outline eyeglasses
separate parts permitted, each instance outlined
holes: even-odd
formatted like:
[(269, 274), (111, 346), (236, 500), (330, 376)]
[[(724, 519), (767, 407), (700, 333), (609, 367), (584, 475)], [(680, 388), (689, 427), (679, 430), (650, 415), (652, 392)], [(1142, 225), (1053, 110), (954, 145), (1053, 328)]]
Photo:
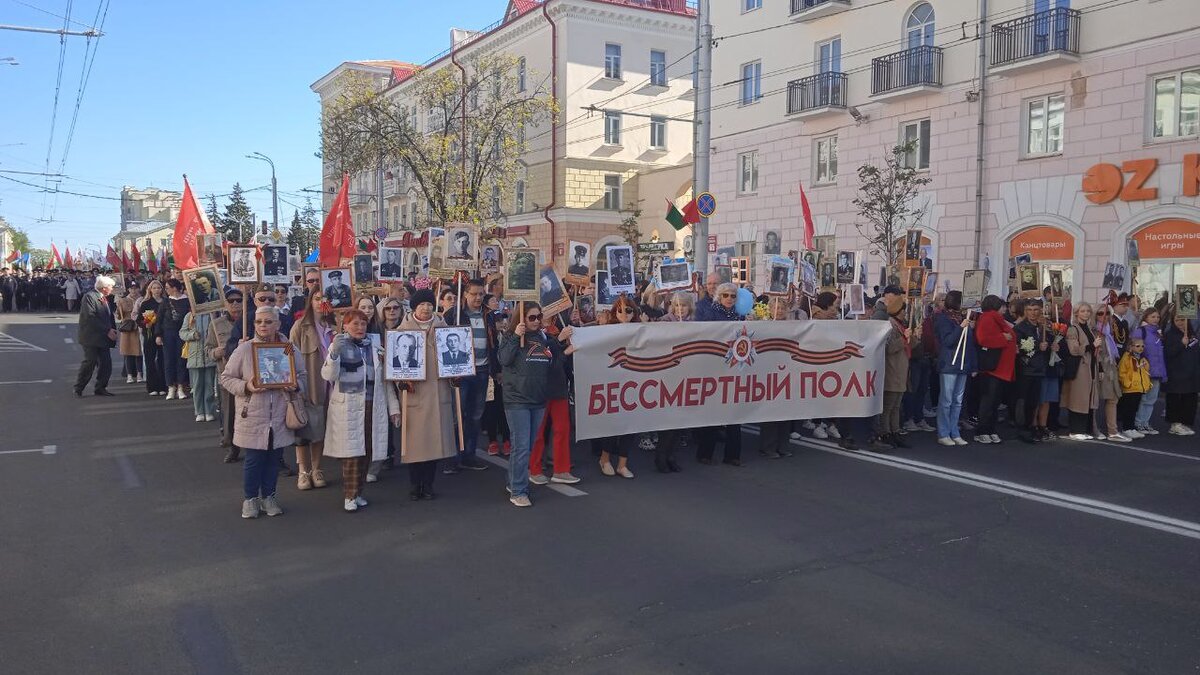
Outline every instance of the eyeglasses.
[(535, 315), (528, 315), (526, 318), (527, 321), (540, 321), (542, 318), (542, 314), (537, 314)]
[(720, 297), (736, 297), (736, 294), (732, 293), (724, 292), (719, 294)]
[(273, 303), (277, 300), (275, 296), (262, 296), (254, 298), (257, 303)]
[(620, 313), (625, 314), (634, 314), (635, 312), (634, 308), (625, 307), (618, 311), (620, 311)]
[(1095, 315), (1097, 317), (1103, 317), (1108, 315), (1108, 313), (1106, 312), (1096, 312)]
[(317, 278), (310, 278), (306, 279), (306, 284), (319, 284), (319, 279)]

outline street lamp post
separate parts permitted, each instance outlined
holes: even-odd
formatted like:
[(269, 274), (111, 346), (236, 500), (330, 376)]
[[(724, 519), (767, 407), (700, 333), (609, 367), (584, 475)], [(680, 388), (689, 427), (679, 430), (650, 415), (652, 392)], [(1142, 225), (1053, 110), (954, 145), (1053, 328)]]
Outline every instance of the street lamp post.
[(247, 158), (265, 161), (270, 165), (272, 173), (271, 185), (272, 189), (273, 213), (273, 231), (279, 232), (278, 205), (278, 196), (275, 166), (272, 160), (263, 154), (258, 152), (254, 152), (246, 156)]

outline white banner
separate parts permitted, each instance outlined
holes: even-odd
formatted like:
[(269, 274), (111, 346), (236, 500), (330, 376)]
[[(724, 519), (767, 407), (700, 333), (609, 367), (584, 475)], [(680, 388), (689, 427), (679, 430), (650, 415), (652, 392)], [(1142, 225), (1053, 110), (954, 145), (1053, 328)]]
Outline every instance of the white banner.
[(886, 337), (891, 325), (887, 321), (810, 321), (699, 322), (614, 325), (576, 328), (573, 336), (577, 438), (584, 439), (650, 431), (753, 422), (822, 418), (865, 417), (881, 413)]

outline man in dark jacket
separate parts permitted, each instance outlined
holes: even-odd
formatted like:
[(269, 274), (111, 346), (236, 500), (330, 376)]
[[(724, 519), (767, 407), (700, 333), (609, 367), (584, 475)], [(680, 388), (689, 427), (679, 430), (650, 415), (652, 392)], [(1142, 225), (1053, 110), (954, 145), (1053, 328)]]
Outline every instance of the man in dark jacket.
[(1025, 303), (1022, 317), (1014, 326), (1017, 343), (1017, 369), (1015, 401), (1018, 426), (1022, 428), (1020, 439), (1028, 444), (1045, 440), (1045, 434), (1037, 426), (1036, 411), (1041, 403), (1042, 382), (1048, 368), (1050, 339), (1041, 325), (1043, 316), (1043, 306), (1041, 300), (1033, 299)]
[(446, 311), (442, 316), (449, 326), (470, 326), (472, 330), (472, 347), (475, 358), (475, 375), (459, 378), (463, 428), (465, 446), (455, 462), (443, 462), (443, 474), (457, 474), (461, 469), (482, 470), (487, 467), (476, 456), (481, 421), (485, 404), (489, 377), (498, 371), (494, 345), (489, 335), (484, 306), (485, 284), (481, 279), (472, 279), (463, 284), (461, 304)]
[(81, 397), (86, 386), (97, 368), (94, 392), (96, 396), (114, 396), (107, 389), (112, 370), (110, 349), (116, 345), (117, 333), (113, 310), (108, 301), (116, 282), (111, 277), (99, 276), (95, 283), (95, 290), (87, 293), (82, 300), (79, 316), (77, 341), (83, 350), (84, 355), (74, 388), (75, 396)]
[[(718, 438), (723, 434), (724, 440), (724, 451), (723, 464), (741, 467), (741, 424), (728, 425), (703, 427), (696, 430), (697, 444), (697, 461), (702, 464), (712, 464)], [(738, 289), (733, 283), (722, 283), (717, 287), (714, 302), (702, 308), (698, 305), (694, 321), (740, 321), (744, 318), (737, 313), (735, 308)]]

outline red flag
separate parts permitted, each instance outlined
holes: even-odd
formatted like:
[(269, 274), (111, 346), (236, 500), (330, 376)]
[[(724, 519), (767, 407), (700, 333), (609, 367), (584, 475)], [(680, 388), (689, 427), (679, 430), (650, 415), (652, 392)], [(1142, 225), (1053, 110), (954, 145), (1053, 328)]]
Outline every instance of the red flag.
[(132, 269), (128, 255), (127, 251), (123, 247), (121, 252), (122, 272), (128, 272)]
[(123, 271), (122, 261), (120, 257), (119, 258), (111, 245), (107, 245), (107, 249), (106, 258), (108, 262), (113, 268), (115, 270), (119, 270)]
[(158, 274), (158, 267), (157, 258), (154, 252), (152, 242), (148, 241), (147, 260), (147, 267), (149, 272), (153, 274)]
[(136, 240), (131, 242), (131, 250), (132, 264), (134, 271), (140, 271), (142, 268), (142, 263), (139, 251), (136, 244)]
[(801, 206), (804, 219), (804, 248), (809, 251), (814, 249), (814, 241), (815, 229), (810, 206), (805, 193), (802, 183), (799, 184)]
[(56, 267), (60, 267), (62, 264), (62, 260), (55, 244), (52, 243), (51, 257), (46, 266), (47, 269), (52, 269)]
[(175, 227), (172, 244), (175, 264), (178, 269), (188, 269), (197, 266), (197, 237), (201, 234), (214, 234), (215, 230), (191, 190), (185, 174), (184, 179), (184, 192), (180, 209), (179, 218)]
[(684, 208), (682, 212), (684, 221), (687, 224), (699, 224), (701, 217), (698, 208), (696, 199), (692, 199)]
[(5, 259), (5, 261), (10, 263), (15, 261), (20, 255), (20, 251), (14, 249)]
[(70, 269), (74, 269), (74, 262), (68, 245), (64, 248), (65, 252), (63, 259), (63, 264), (66, 268)]
[(319, 239), (319, 261), (322, 267), (336, 267), (342, 258), (354, 257), (356, 250), (355, 239), (348, 202), (348, 188), (349, 176), (345, 173), (342, 185), (324, 222)]

